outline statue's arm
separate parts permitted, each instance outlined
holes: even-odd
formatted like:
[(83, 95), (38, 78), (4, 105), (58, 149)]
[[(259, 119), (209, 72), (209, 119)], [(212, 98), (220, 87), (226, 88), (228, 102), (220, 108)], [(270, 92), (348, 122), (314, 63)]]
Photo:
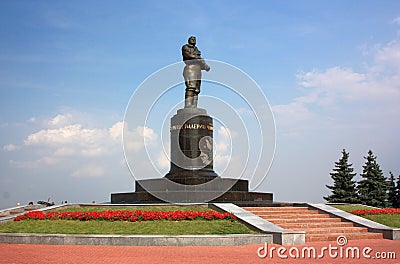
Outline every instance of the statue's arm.
[(197, 54), (199, 53), (194, 53), (190, 52), (190, 50), (186, 45), (182, 47), (182, 52), (183, 58), (185, 58), (187, 60), (198, 60), (199, 64), (200, 63), (202, 70), (210, 71), (210, 68), (202, 58)]
[(187, 46), (183, 46), (182, 49), (182, 54), (184, 58), (191, 59), (200, 59), (200, 55), (199, 57), (196, 53), (191, 53), (188, 47)]
[(202, 65), (201, 66), (202, 70), (206, 70), (208, 72), (210, 70), (210, 66), (206, 64), (208, 63), (205, 62), (205, 60), (201, 59), (201, 63)]

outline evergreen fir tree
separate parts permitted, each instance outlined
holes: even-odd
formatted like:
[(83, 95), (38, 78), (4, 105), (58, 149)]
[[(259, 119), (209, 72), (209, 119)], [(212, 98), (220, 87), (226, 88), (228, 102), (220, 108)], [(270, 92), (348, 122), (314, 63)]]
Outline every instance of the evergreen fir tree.
[(356, 174), (353, 171), (352, 164), (348, 163), (349, 154), (343, 148), (342, 152), (342, 156), (337, 163), (335, 161), (335, 167), (330, 175), (334, 182), (333, 186), (326, 185), (326, 187), (332, 190), (332, 194), (328, 196), (322, 197), (329, 202), (338, 203), (357, 203), (358, 201), (355, 182), (353, 179)]
[(397, 188), (395, 182), (395, 178), (392, 172), (389, 172), (390, 176), (388, 180), (388, 206), (395, 208), (398, 207), (397, 200), (398, 199), (397, 194), (398, 193)]
[(379, 207), (386, 207), (388, 198), (387, 191), (387, 183), (385, 178), (379, 165), (376, 161), (376, 158), (371, 150), (368, 151), (368, 156), (364, 157), (366, 161), (363, 167), (363, 172), (361, 175), (363, 179), (359, 182), (357, 188), (359, 199), (362, 204)]
[(400, 174), (397, 179), (396, 190), (396, 204), (394, 205), (397, 205), (393, 207), (398, 208), (400, 207)]

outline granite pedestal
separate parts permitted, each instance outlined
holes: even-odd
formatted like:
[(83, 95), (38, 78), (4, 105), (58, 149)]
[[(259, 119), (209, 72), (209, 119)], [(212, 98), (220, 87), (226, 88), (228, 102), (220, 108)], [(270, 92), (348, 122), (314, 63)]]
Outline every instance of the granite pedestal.
[(111, 194), (111, 203), (158, 203), (162, 202), (183, 203), (224, 202), (229, 202), (241, 205), (252, 205), (272, 203), (274, 194), (270, 193), (248, 192), (248, 181), (243, 179), (220, 178), (214, 171), (213, 166), (213, 120), (207, 113), (205, 109), (195, 108), (185, 108), (178, 110), (176, 115), (171, 118), (170, 134), (171, 146), (171, 156), (170, 171), (162, 178), (135, 181), (135, 192)]
[(208, 116), (205, 109), (195, 108), (184, 108), (178, 110), (176, 115), (171, 118), (170, 137), (171, 148), (170, 153), (171, 160), (170, 165), (170, 171), (165, 177), (174, 182), (186, 185), (195, 185), (205, 183), (212, 180), (218, 176), (213, 169), (213, 122), (212, 117)]

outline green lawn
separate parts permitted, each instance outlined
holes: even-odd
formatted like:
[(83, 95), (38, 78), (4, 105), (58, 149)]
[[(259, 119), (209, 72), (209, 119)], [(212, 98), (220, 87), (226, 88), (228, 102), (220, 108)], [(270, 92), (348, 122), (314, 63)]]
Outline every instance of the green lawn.
[(363, 216), (363, 217), (371, 220), (391, 227), (400, 228), (400, 216), (399, 214), (395, 215), (382, 214), (378, 215), (369, 215)]
[[(204, 220), (165, 221), (167, 220), (157, 221), (127, 222), (121, 221), (110, 222), (102, 221), (83, 221), (61, 220), (26, 220), (22, 221), (16, 221), (0, 224), (0, 233), (37, 233), (60, 234), (122, 234), (169, 235), (209, 234), (250, 234), (257, 233), (236, 220), (214, 220), (210, 221)], [(150, 206), (146, 207), (85, 207), (65, 209), (59, 211), (87, 211), (126, 210), (135, 211), (133, 210), (160, 211), (174, 211), (178, 210), (185, 211), (208, 211), (213, 210), (206, 207), (160, 206)]]
[(10, 222), (0, 225), (0, 233), (38, 233), (61, 234), (142, 234), (151, 235), (174, 234), (178, 235), (193, 234), (247, 234), (256, 233), (237, 221), (225, 220), (220, 220), (208, 221), (204, 220), (182, 221), (155, 221), (133, 222), (128, 222), (118, 221), (114, 222), (98, 221), (82, 221), (60, 220), (24, 220), (26, 221)]
[[(395, 215), (381, 214), (379, 215), (371, 215), (361, 216), (363, 217), (373, 221), (379, 223), (392, 227), (399, 228), (400, 226), (400, 214)], [(365, 210), (374, 209), (372, 208), (367, 206), (357, 205), (336, 205), (332, 206), (334, 207), (347, 212), (350, 212), (354, 210)]]
[(333, 207), (334, 207), (347, 212), (350, 212), (354, 210), (368, 210), (373, 209), (372, 207), (361, 205), (333, 205)]

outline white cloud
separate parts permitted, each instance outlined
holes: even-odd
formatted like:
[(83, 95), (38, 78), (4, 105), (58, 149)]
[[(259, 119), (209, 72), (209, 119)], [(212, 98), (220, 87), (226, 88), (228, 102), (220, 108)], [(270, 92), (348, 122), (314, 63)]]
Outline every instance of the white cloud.
[(230, 152), (231, 143), (232, 137), (230, 129), (220, 126), (217, 132), (216, 138), (219, 139), (215, 142), (217, 142), (215, 145), (215, 151), (217, 154), (218, 156), (218, 153), (227, 153), (228, 151)]
[(65, 126), (70, 125), (73, 123), (73, 118), (72, 114), (68, 113), (64, 114), (59, 114), (48, 121), (48, 125), (51, 127), (61, 127)]
[(39, 146), (56, 148), (57, 155), (64, 155), (68, 153), (73, 154), (79, 154), (85, 156), (96, 156), (107, 152), (106, 147), (109, 147), (111, 139), (105, 129), (94, 129), (84, 128), (81, 124), (76, 124), (54, 129), (44, 129), (32, 134), (28, 136), (24, 142), (25, 146)]
[(60, 161), (59, 159), (52, 157), (43, 157), (41, 160), (44, 164), (49, 165), (54, 165), (59, 163)]
[(394, 73), (400, 73), (400, 45), (399, 41), (392, 41), (384, 45), (378, 45), (374, 48), (376, 53), (374, 59), (376, 64), (375, 67), (378, 67), (379, 70), (384, 71), (382, 70), (389, 71), (394, 71)]
[(387, 114), (400, 114), (400, 107), (398, 103), (400, 100), (400, 45), (396, 40), (383, 45), (376, 45), (373, 54), (373, 64), (368, 67), (362, 72), (356, 71), (352, 69), (338, 66), (322, 70), (314, 70), (307, 72), (301, 72), (297, 74), (298, 83), (304, 92), (304, 95), (293, 99), (289, 104), (272, 106), (278, 125), (278, 131), (282, 126), (294, 129), (306, 129), (320, 126), (322, 121), (329, 125), (329, 121), (338, 120), (346, 121), (351, 119), (359, 121), (369, 115), (376, 115), (378, 111), (380, 116)]
[(153, 141), (157, 140), (158, 136), (157, 135), (152, 129), (147, 127), (143, 127), (139, 126), (138, 128), (137, 126), (137, 132), (142, 136), (146, 139), (145, 140)]
[[(169, 152), (166, 152), (162, 149), (161, 149), (158, 156), (157, 161), (156, 160), (158, 167), (159, 165), (160, 169), (168, 169), (170, 166), (170, 157)], [(165, 146), (164, 146), (166, 151), (169, 151), (170, 147), (169, 148), (169, 144), (165, 144)]]
[(334, 67), (322, 72), (315, 71), (306, 73), (302, 75), (298, 75), (300, 85), (311, 90), (303, 97), (303, 100), (295, 99), (295, 101), (300, 101), (305, 104), (313, 103), (318, 105), (327, 106), (349, 102), (368, 102), (385, 101), (400, 97), (400, 92), (399, 85), (392, 80), (392, 78), (398, 78), (398, 76), (375, 76), (375, 73), (368, 72), (366, 73), (359, 73), (355, 72), (351, 69), (342, 68), (338, 67)]
[(9, 161), (9, 165), (14, 168), (19, 168), (34, 169), (38, 169), (42, 167), (55, 165), (60, 163), (59, 162), (61, 161), (53, 157), (45, 156), (41, 158), (33, 161), (21, 161), (11, 160)]
[(158, 136), (154, 131), (154, 130), (148, 127), (140, 126), (138, 126), (132, 130), (129, 129), (128, 123), (125, 123), (123, 135), (124, 139), (124, 144), (126, 152), (127, 151), (132, 151), (137, 152), (144, 148), (145, 143), (147, 147), (155, 146), (157, 142)]
[(124, 123), (122, 122), (117, 122), (110, 128), (109, 129), (109, 133), (112, 139), (115, 140), (121, 140), (122, 136), (123, 129)]
[[(9, 160), (10, 167), (17, 168), (39, 169), (46, 170), (52, 168), (70, 171), (69, 175), (73, 177), (98, 176), (102, 176), (109, 165), (108, 160), (114, 156), (118, 155), (121, 160), (122, 148), (121, 141), (124, 122), (117, 122), (109, 127), (91, 127), (79, 123), (73, 118), (83, 115), (80, 113), (65, 113), (59, 114), (45, 122), (38, 121), (46, 127), (27, 136), (21, 145), (8, 144), (2, 147), (7, 151), (13, 151), (21, 149), (21, 159), (28, 156), (28, 160)], [(144, 149), (144, 142), (150, 146), (155, 146), (158, 136), (150, 127), (137, 126), (131, 130), (126, 129), (124, 134), (128, 146), (132, 147), (136, 151)], [(143, 155), (139, 154), (135, 156), (139, 163)], [(116, 162), (117, 166), (121, 166), (120, 162)]]
[(70, 147), (61, 147), (57, 149), (54, 153), (55, 156), (72, 156), (76, 154), (76, 150), (74, 148)]
[(13, 151), (17, 150), (21, 148), (21, 146), (18, 146), (13, 144), (10, 144), (3, 146), (3, 150), (9, 151)]
[(21, 161), (9, 160), (9, 165), (14, 168), (24, 168), (35, 169), (39, 167), (39, 161)]
[(272, 107), (274, 113), (277, 118), (279, 125), (286, 125), (297, 122), (302, 122), (307, 120), (311, 118), (313, 115), (310, 111), (306, 106), (304, 102), (297, 100), (294, 101), (286, 105), (277, 105)]
[(218, 173), (222, 173), (226, 168), (231, 160), (232, 156), (231, 158), (232, 153), (231, 151), (233, 134), (237, 134), (233, 132), (228, 128), (222, 126), (218, 128), (217, 133), (215, 136), (214, 143), (214, 168)]
[(297, 101), (303, 103), (316, 103), (322, 105), (328, 105), (336, 102), (337, 99), (344, 98), (348, 100), (356, 100), (363, 96), (367, 95), (374, 90), (368, 91), (368, 86), (364, 85), (367, 77), (363, 74), (354, 72), (352, 69), (337, 67), (333, 67), (321, 72), (321, 71), (314, 70), (310, 72), (302, 73), (297, 74), (297, 77), (299, 85), (305, 88), (311, 89), (306, 96), (295, 99)]
[(49, 146), (68, 145), (96, 145), (100, 140), (106, 138), (107, 134), (105, 129), (93, 129), (85, 128), (79, 124), (75, 124), (55, 129), (51, 129), (41, 130), (28, 136), (24, 143), (27, 145), (45, 145)]
[(396, 17), (395, 20), (394, 18), (392, 22), (396, 24), (400, 25), (400, 16), (398, 17)]
[(95, 165), (90, 165), (83, 167), (71, 173), (71, 176), (76, 178), (83, 177), (98, 177), (104, 175), (105, 171), (105, 170), (103, 167)]
[(82, 149), (80, 153), (81, 153), (82, 156), (89, 156), (87, 157), (99, 156), (105, 154), (106, 154), (108, 149), (105, 147), (98, 147), (96, 148), (92, 148)]

